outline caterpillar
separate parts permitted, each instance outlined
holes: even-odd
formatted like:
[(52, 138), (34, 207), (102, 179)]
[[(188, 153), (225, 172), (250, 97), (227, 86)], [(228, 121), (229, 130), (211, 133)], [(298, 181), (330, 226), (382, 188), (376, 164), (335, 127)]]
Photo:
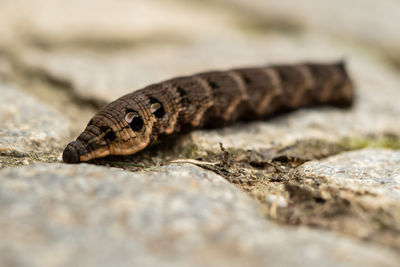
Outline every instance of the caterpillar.
[(226, 71), (214, 71), (201, 73), (190, 76), (179, 77), (151, 85), (121, 97), (105, 106), (91, 119), (85, 129), (75, 141), (69, 143), (63, 152), (63, 161), (67, 163), (77, 163), (111, 155), (131, 155), (143, 149), (156, 140), (163, 136), (202, 127), (221, 127), (239, 120), (256, 120), (265, 119), (280, 113), (295, 110), (299, 108), (320, 105), (330, 105), (340, 107), (350, 107), (354, 99), (354, 86), (346, 70), (344, 61), (326, 64), (308, 63), (289, 65), (272, 65), (260, 67), (234, 69)]

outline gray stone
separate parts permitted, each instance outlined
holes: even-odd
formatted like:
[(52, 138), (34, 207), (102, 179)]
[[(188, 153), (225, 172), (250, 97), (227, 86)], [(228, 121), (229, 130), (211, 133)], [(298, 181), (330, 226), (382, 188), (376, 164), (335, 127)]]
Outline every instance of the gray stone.
[(265, 220), (258, 209), (258, 204), (222, 178), (213, 173), (191, 165), (171, 165), (144, 173), (131, 173), (110, 168), (88, 165), (43, 164), (0, 170), (0, 226), (0, 262), (2, 266), (115, 266), (131, 265), (140, 266), (253, 266), (277, 265), (304, 266), (395, 266), (399, 259), (393, 251), (349, 240), (327, 232), (281, 227)]
[[(400, 83), (399, 79), (379, 61), (367, 55), (358, 48), (342, 44), (318, 34), (308, 33), (294, 37), (281, 34), (270, 34), (266, 36), (255, 36), (249, 37), (227, 25), (223, 24), (224, 30), (217, 30), (218, 34), (208, 32), (201, 38), (195, 38), (189, 43), (153, 43), (132, 48), (112, 49), (104, 53), (90, 52), (86, 49), (61, 49), (62, 45), (50, 51), (34, 50), (26, 50), (18, 57), (24, 65), (36, 72), (40, 72), (54, 80), (70, 84), (74, 94), (83, 99), (92, 99), (108, 102), (146, 85), (176, 76), (185, 75), (204, 70), (230, 68), (235, 66), (252, 65), (271, 63), (291, 63), (303, 60), (319, 61), (336, 60), (344, 57), (348, 60), (351, 74), (357, 86), (358, 94), (357, 103), (351, 111), (345, 111), (328, 108), (301, 111), (271, 121), (251, 123), (245, 126), (238, 124), (221, 130), (211, 131), (196, 131), (185, 140), (189, 143), (195, 144), (201, 149), (219, 149), (219, 141), (227, 147), (250, 149), (270, 148), (277, 145), (289, 145), (299, 140), (318, 139), (334, 142), (345, 137), (359, 137), (371, 134), (377, 135), (388, 132), (400, 133), (400, 126), (396, 122), (400, 112), (400, 108), (396, 100), (400, 97), (398, 87)], [(288, 7), (287, 2), (251, 1), (248, 8), (256, 7), (259, 12), (268, 12), (266, 7), (284, 12), (300, 14), (294, 7)], [(324, 17), (328, 9), (324, 5), (313, 3), (316, 1), (307, 1), (298, 8), (305, 12)], [(340, 28), (353, 24), (344, 20), (339, 22)], [(309, 11), (314, 6), (323, 13)], [(201, 27), (208, 28), (209, 25), (200, 23)], [(113, 35), (104, 33), (111, 40)], [(100, 12), (105, 7), (96, 7)], [(74, 3), (67, 8), (74, 9)], [(139, 6), (149, 5), (141, 2)], [(72, 37), (71, 42), (79, 40)], [(337, 13), (344, 16), (342, 11)]]
[(313, 161), (305, 163), (296, 170), (299, 175), (308, 179), (324, 179), (328, 185), (348, 189), (357, 192), (365, 192), (370, 193), (376, 196), (373, 201), (382, 203), (389, 202), (400, 204), (400, 150), (393, 151), (391, 150), (366, 149), (362, 150), (347, 152), (319, 161)]
[(350, 55), (353, 51), (340, 46), (333, 45), (317, 36), (309, 35), (300, 38), (294, 42), (292, 38), (282, 35), (273, 35), (266, 37), (250, 39), (246, 36), (237, 34), (221, 35), (215, 36), (211, 35), (193, 43), (177, 44), (154, 43), (132, 49), (128, 48), (124, 49), (111, 50), (106, 53), (95, 53), (84, 50), (71, 50), (55, 49), (51, 52), (39, 50), (26, 50), (19, 54), (19, 59), (27, 67), (36, 72), (42, 73), (53, 80), (63, 82), (71, 85), (71, 90), (82, 99), (92, 99), (109, 102), (123, 95), (142, 88), (147, 85), (178, 76), (191, 74), (202, 71), (208, 71), (214, 69), (226, 69), (236, 67), (262, 65), (269, 63), (291, 63), (303, 60), (328, 61), (341, 59), (345, 54)]
[(392, 58), (394, 57), (400, 60), (400, 39), (397, 26), (399, 22), (400, 2), (395, 0), (390, 0), (383, 2), (378, 2), (374, 0), (341, 0), (337, 1), (333, 4), (328, 0), (306, 0), (297, 5), (293, 4), (292, 0), (275, 1), (255, 0), (248, 1), (234, 0), (217, 0), (227, 7), (234, 7), (242, 14), (246, 14), (245, 20), (251, 22), (251, 18), (263, 21), (266, 26), (265, 31), (269, 30), (268, 25), (272, 25), (279, 26), (283, 29), (289, 25), (296, 28), (300, 28), (304, 31), (308, 31), (318, 32), (322, 34), (330, 34), (342, 39), (346, 38), (351, 41), (355, 41), (360, 44), (366, 46), (371, 46), (375, 48), (380, 48), (383, 53), (388, 53)]
[(32, 97), (15, 88), (4, 85), (0, 85), (0, 90), (1, 94), (0, 101), (0, 154), (13, 155), (23, 155), (32, 152), (48, 152), (55, 148), (60, 146), (60, 141), (69, 134), (69, 121), (63, 116), (40, 103)]
[[(51, 50), (33, 49), (23, 49), (15, 57), (19, 63), (35, 73), (40, 73), (52, 80), (71, 85), (72, 95), (86, 100), (111, 101), (125, 94), (149, 84), (177, 76), (213, 69), (222, 69), (231, 67), (272, 63), (291, 63), (303, 60), (312, 61), (325, 61), (346, 58), (353, 78), (357, 86), (358, 96), (356, 106), (349, 111), (326, 108), (301, 111), (266, 122), (258, 122), (245, 125), (239, 124), (221, 130), (209, 131), (197, 131), (187, 137), (183, 143), (195, 144), (202, 150), (219, 149), (219, 141), (227, 147), (250, 149), (270, 148), (279, 145), (285, 146), (300, 140), (317, 139), (334, 142), (345, 137), (357, 138), (371, 134), (376, 135), (388, 132), (398, 134), (400, 129), (397, 119), (400, 113), (398, 102), (400, 81), (397, 74), (386, 68), (384, 63), (369, 55), (358, 46), (350, 45), (337, 39), (328, 38), (319, 31), (328, 25), (326, 21), (319, 26), (319, 19), (330, 21), (331, 7), (313, 0), (298, 6), (289, 5), (287, 1), (250, 1), (247, 10), (264, 14), (271, 12), (286, 14), (283, 20), (308, 14), (304, 23), (311, 28), (300, 35), (294, 36), (269, 32), (264, 35), (248, 35), (237, 29), (227, 17), (236, 17), (235, 13), (224, 15), (221, 23), (215, 18), (217, 11), (210, 12), (206, 18), (197, 15), (193, 7), (174, 3), (167, 8), (164, 4), (141, 1), (137, 3), (120, 3), (112, 8), (109, 20), (103, 20), (104, 11), (108, 14), (114, 2), (108, 0), (95, 5), (90, 1), (85, 2), (83, 7), (94, 6), (89, 18), (78, 15), (80, 27), (76, 27), (69, 17), (55, 20), (61, 14), (68, 14), (67, 10), (79, 10), (80, 1), (73, 1), (61, 6), (57, 1), (41, 0), (43, 6), (20, 0), (14, 6), (14, 1), (4, 1), (3, 11), (16, 26), (22, 18), (34, 21), (27, 25), (29, 34), (37, 36), (37, 40), (55, 40)], [(178, 37), (179, 41), (142, 42), (137, 46), (130, 46), (131, 42), (122, 42), (123, 46), (111, 47), (106, 52), (92, 48), (82, 41), (83, 36), (95, 42), (98, 35), (107, 40), (118, 40), (119, 36), (130, 36), (133, 31), (139, 34), (160, 35), (159, 30), (185, 33), (195, 37), (186, 39)], [(373, 21), (381, 19), (386, 26), (393, 16), (374, 16), (364, 15), (378, 12), (392, 14), (399, 4), (380, 5), (377, 12), (368, 1), (367, 13), (363, 9), (355, 10), (355, 22), (349, 20), (347, 12), (335, 12), (344, 19), (328, 24), (339, 29), (357, 27), (361, 33), (366, 29), (376, 37), (377, 32), (360, 26), (360, 21), (367, 16)], [(145, 14), (153, 16), (167, 10), (166, 23), (146, 23)], [(135, 7), (143, 11), (142, 16), (128, 16), (126, 11)], [(343, 8), (343, 1), (331, 8)], [(180, 20), (188, 16), (193, 18), (184, 23)], [(21, 4), (21, 10), (16, 13), (14, 8)], [(389, 30), (398, 25), (390, 22)], [(228, 0), (236, 5), (242, 5), (238, 1)], [(378, 31), (386, 36), (398, 36)], [(357, 9), (348, 3), (349, 10)], [(52, 19), (57, 23), (51, 24), (46, 22)], [(97, 25), (93, 31), (93, 22)]]
[[(28, 44), (46, 48), (56, 46), (66, 48), (72, 48), (82, 46), (91, 49), (107, 49), (111, 47), (132, 46), (153, 41), (160, 42), (184, 42), (188, 40), (200, 39), (207, 35), (218, 35), (225, 34), (229, 29), (230, 19), (217, 10), (200, 7), (194, 8), (175, 1), (156, 1), (138, 0), (134, 1), (92, 0), (72, 0), (67, 2), (60, 0), (38, 0), (34, 2), (27, 0), (1, 0), (0, 5), (0, 16), (4, 23), (0, 25), (0, 33), (2, 37), (0, 41), (0, 46), (21, 45)], [(207, 12), (207, 16), (202, 15), (202, 11)], [(68, 14), (74, 14), (73, 18)]]
[(12, 70), (12, 68), (9, 61), (0, 53), (0, 83), (4, 82), (5, 81), (7, 76), (9, 76)]
[(70, 83), (75, 94), (85, 99), (95, 99), (108, 102), (136, 89), (155, 82), (181, 75), (185, 75), (200, 71), (270, 63), (291, 63), (301, 61), (327, 61), (338, 60), (347, 54), (349, 69), (357, 88), (356, 105), (350, 111), (331, 108), (321, 108), (304, 110), (264, 122), (254, 122), (246, 125), (238, 124), (223, 129), (208, 131), (195, 131), (184, 140), (183, 144), (196, 144), (200, 150), (218, 150), (220, 141), (227, 147), (250, 149), (270, 148), (279, 145), (286, 146), (300, 140), (319, 139), (330, 142), (334, 142), (345, 137), (357, 138), (371, 134), (376, 135), (384, 133), (400, 133), (400, 125), (396, 123), (400, 113), (400, 106), (398, 105), (400, 80), (378, 60), (364, 55), (355, 49), (332, 42), (319, 36), (309, 34), (297, 38), (295, 42), (285, 35), (272, 35), (268, 37), (248, 39), (241, 36), (223, 36), (219, 39), (207, 40), (190, 45), (180, 46), (175, 45), (165, 46), (152, 46), (131, 50), (122, 50), (117, 53), (99, 54), (88, 54), (87, 52), (55, 51), (51, 53), (31, 52), (21, 56), (24, 63), (37, 71), (43, 72), (54, 79)]

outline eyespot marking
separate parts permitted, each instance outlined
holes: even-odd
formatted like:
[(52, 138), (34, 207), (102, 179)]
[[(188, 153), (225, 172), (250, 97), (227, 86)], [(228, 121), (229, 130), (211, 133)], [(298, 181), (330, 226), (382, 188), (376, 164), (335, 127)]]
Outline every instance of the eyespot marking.
[(216, 82), (212, 81), (208, 81), (208, 85), (213, 89), (215, 89), (219, 88), (218, 84)]
[(161, 104), (157, 102), (156, 103), (152, 103), (151, 106), (151, 112), (154, 113), (159, 109), (161, 108)]
[[(68, 145), (64, 152), (63, 158), (65, 162), (76, 163), (110, 155), (127, 155), (138, 152), (159, 137), (174, 132), (190, 130), (197, 127), (224, 126), (236, 120), (261, 119), (289, 109), (295, 109), (314, 105), (331, 104), (336, 106), (349, 105), (353, 100), (354, 89), (350, 78), (340, 62), (332, 64), (304, 63), (297, 65), (263, 66), (259, 68), (247, 68), (224, 71), (213, 71), (201, 73), (190, 76), (180, 77), (146, 87), (112, 102), (109, 106), (101, 110), (88, 124), (84, 132), (78, 138), (76, 142)], [(307, 80), (316, 80), (309, 89)], [(162, 118), (157, 118), (161, 111), (165, 112)]]
[(178, 93), (181, 98), (187, 95), (186, 91), (181, 87), (177, 87), (176, 89)]
[(157, 118), (161, 118), (165, 115), (165, 111), (163, 106), (159, 100), (153, 97), (151, 97), (149, 98), (150, 102), (150, 105), (151, 111)]
[(108, 126), (102, 126), (101, 125), (100, 130), (105, 133), (106, 132), (111, 128)]
[(190, 104), (190, 101), (185, 90), (181, 87), (177, 87), (176, 90), (179, 95), (181, 104), (185, 106), (186, 105)]
[(291, 68), (287, 68), (281, 67), (283, 68), (277, 68), (276, 70), (282, 82), (289, 83), (291, 82), (291, 73), (289, 73), (293, 71), (293, 69)]
[(137, 112), (131, 109), (127, 109), (129, 110), (126, 110), (125, 121), (129, 124), (130, 128), (134, 131), (140, 131), (142, 128), (144, 124), (144, 122), (143, 120)]
[(246, 75), (242, 75), (242, 77), (246, 85), (250, 84), (251, 83), (251, 79), (247, 76)]
[(108, 126), (101, 126), (100, 129), (103, 133), (105, 133), (104, 137), (106, 140), (113, 141), (116, 139), (116, 135), (114, 131)]

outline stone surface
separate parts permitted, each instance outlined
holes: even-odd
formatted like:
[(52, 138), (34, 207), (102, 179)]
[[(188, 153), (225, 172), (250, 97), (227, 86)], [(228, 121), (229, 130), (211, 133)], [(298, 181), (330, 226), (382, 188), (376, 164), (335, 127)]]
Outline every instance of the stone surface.
[(47, 152), (51, 150), (55, 147), (59, 147), (61, 139), (69, 134), (69, 121), (63, 116), (40, 103), (32, 97), (22, 92), (15, 88), (4, 85), (0, 85), (0, 91), (1, 95), (0, 100), (0, 154), (13, 155), (23, 155), (30, 152)]
[[(73, 46), (103, 43), (110, 44), (120, 44), (145, 40), (175, 39), (202, 39), (220, 35), (231, 31), (240, 32), (244, 25), (261, 25), (261, 33), (270, 31), (273, 25), (282, 31), (289, 25), (293, 25), (303, 31), (311, 31), (323, 34), (332, 34), (339, 38), (345, 39), (380, 48), (398, 59), (400, 40), (397, 33), (398, 15), (400, 4), (395, 0), (388, 0), (378, 4), (376, 0), (340, 0), (331, 5), (329, 1), (310, 0), (302, 1), (302, 5), (293, 5), (291, 0), (277, 1), (251, 0), (247, 1), (235, 0), (217, 0), (221, 4), (216, 6), (215, 1), (204, 1), (200, 4), (195, 1), (146, 1), (76, 0), (66, 2), (61, 0), (38, 0), (34, 2), (27, 0), (1, 0), (0, 5), (0, 15), (5, 23), (0, 28), (2, 38), (0, 44), (11, 38), (14, 42), (24, 42), (41, 45)], [(75, 15), (74, 19), (69, 18), (71, 13)]]
[[(345, 153), (319, 161), (308, 162), (295, 170), (293, 180), (287, 181), (298, 194), (288, 196), (275, 188), (286, 188), (279, 178), (284, 172), (270, 173), (270, 168), (257, 169), (264, 179), (236, 187), (214, 173), (191, 165), (175, 164), (143, 172), (132, 173), (115, 169), (83, 164), (75, 166), (60, 164), (32, 165), (38, 161), (54, 161), (70, 127), (80, 130), (94, 111), (93, 102), (107, 102), (154, 82), (202, 71), (263, 64), (346, 59), (352, 77), (357, 86), (357, 102), (351, 110), (340, 110), (326, 107), (299, 111), (264, 122), (239, 123), (220, 130), (199, 130), (181, 138), (182, 144), (197, 145), (200, 153), (212, 149), (220, 151), (219, 141), (227, 147), (260, 150), (311, 138), (334, 142), (344, 137), (355, 139), (387, 133), (400, 134), (399, 118), (400, 78), (394, 64), (399, 62), (398, 16), (400, 5), (397, 1), (352, 0), (331, 2), (316, 0), (307, 0), (295, 5), (290, 1), (234, 0), (200, 1), (169, 0), (165, 1), (63, 0), (0, 0), (0, 82), (21, 85), (14, 87), (0, 85), (0, 168), (17, 165), (29, 165), (0, 170), (0, 266), (259, 266), (397, 266), (399, 261), (398, 244), (400, 151), (369, 150)], [(256, 202), (238, 189), (260, 191), (261, 201), (270, 216), (282, 224), (296, 222), (313, 228), (289, 227), (270, 222)], [(16, 88), (20, 88), (61, 111), (56, 113)], [(321, 232), (316, 227), (331, 230)]]
[[(195, 9), (187, 6), (184, 2), (148, 0), (124, 1), (102, 0), (73, 0), (66, 2), (62, 0), (39, 0), (34, 2), (27, 0), (1, 0), (0, 5), (0, 15), (4, 23), (0, 27), (1, 40), (0, 45), (16, 45), (29, 44), (46, 48), (56, 46), (66, 48), (83, 46), (93, 49), (125, 45), (134, 46), (141, 42), (164, 41), (168, 42), (183, 41), (202, 38), (206, 35), (218, 35), (225, 34), (230, 30), (231, 19), (218, 10), (199, 7)], [(72, 20), (70, 14), (75, 14)], [(203, 16), (206, 11), (207, 16)]]
[(388, 250), (348, 240), (327, 232), (284, 228), (268, 222), (260, 213), (256, 203), (222, 178), (213, 173), (191, 165), (171, 165), (145, 173), (131, 173), (109, 168), (87, 165), (44, 164), (1, 170), (0, 175), (0, 261), (3, 266), (118, 266), (124, 265), (156, 266), (263, 266), (267, 265), (314, 266), (395, 266), (399, 259), (397, 255)]
[(339, 38), (355, 41), (363, 45), (369, 45), (375, 47), (379, 47), (383, 53), (389, 53), (390, 57), (395, 57), (397, 61), (400, 60), (400, 39), (397, 26), (399, 22), (400, 2), (395, 0), (390, 0), (383, 2), (379, 2), (375, 0), (341, 0), (337, 1), (333, 4), (328, 0), (307, 0), (303, 1), (298, 5), (294, 5), (292, 0), (275, 1), (271, 0), (252, 0), (248, 1), (234, 0), (218, 0), (226, 7), (230, 6), (236, 8), (240, 12), (252, 17), (266, 22), (266, 30), (268, 30), (268, 25), (279, 25), (283, 28), (287, 25), (325, 34), (332, 34)]
[(375, 201), (382, 200), (400, 204), (400, 150), (393, 151), (391, 150), (366, 149), (362, 150), (347, 152), (319, 161), (307, 162), (297, 169), (297, 173), (302, 177), (307, 177), (307, 179), (325, 179), (325, 183), (329, 185), (348, 189), (357, 192), (367, 192), (376, 195)]
[(302, 60), (315, 61), (329, 61), (338, 60), (345, 57), (352, 61), (353, 57), (352, 50), (340, 45), (332, 45), (326, 39), (311, 34), (301, 37), (294, 41), (292, 37), (278, 34), (273, 34), (263, 37), (249, 37), (245, 35), (232, 34), (228, 35), (212, 36), (192, 43), (176, 44), (155, 43), (133, 49), (121, 49), (111, 50), (106, 53), (95, 53), (84, 50), (54, 50), (50, 52), (38, 50), (28, 50), (20, 54), (19, 58), (25, 66), (33, 71), (41, 73), (53, 80), (68, 84), (73, 93), (84, 99), (94, 99), (109, 102), (121, 96), (150, 84), (175, 77), (213, 69), (226, 69), (236, 67), (262, 65), (270, 63), (291, 63)]
[[(278, 145), (289, 145), (299, 140), (316, 139), (333, 142), (349, 136), (356, 138), (372, 134), (377, 135), (385, 133), (400, 133), (400, 127), (396, 120), (400, 114), (400, 107), (397, 101), (400, 97), (400, 79), (377, 59), (365, 57), (356, 50), (343, 44), (329, 42), (329, 39), (310, 34), (297, 38), (295, 42), (288, 36), (273, 34), (266, 37), (247, 40), (242, 37), (221, 38), (217, 43), (215, 39), (184, 46), (164, 46), (162, 50), (157, 46), (104, 54), (88, 54), (87, 52), (55, 51), (51, 53), (31, 52), (20, 57), (25, 65), (54, 79), (71, 85), (71, 89), (82, 99), (95, 99), (105, 102), (111, 101), (129, 92), (155, 82), (181, 75), (186, 75), (205, 70), (230, 68), (234, 66), (255, 65), (259, 64), (307, 61), (321, 61), (338, 60), (346, 55), (349, 70), (357, 89), (356, 105), (350, 111), (331, 108), (320, 108), (300, 111), (269, 121), (246, 124), (237, 124), (221, 130), (203, 131), (196, 131), (187, 138), (188, 143), (197, 145), (199, 149), (219, 149), (219, 141), (227, 147), (247, 149), (269, 148)], [(211, 59), (208, 55), (213, 55)]]
[(0, 83), (1, 83), (5, 80), (7, 76), (10, 76), (11, 71), (11, 67), (9, 62), (5, 59), (3, 55), (0, 52)]
[[(249, 2), (246, 12), (261, 13), (276, 10), (282, 11), (288, 21), (304, 14), (313, 14), (310, 18), (302, 21), (309, 29), (296, 36), (269, 32), (265, 34), (253, 35), (245, 34), (229, 23), (219, 25), (229, 33), (217, 34), (209, 32), (202, 38), (193, 38), (190, 43), (153, 42), (142, 46), (111, 49), (104, 53), (82, 49), (55, 49), (44, 51), (35, 49), (27, 50), (18, 57), (25, 67), (35, 72), (41, 73), (52, 81), (56, 81), (69, 85), (72, 94), (86, 100), (96, 100), (102, 103), (109, 102), (125, 94), (155, 82), (181, 75), (186, 75), (205, 70), (231, 68), (231, 67), (272, 63), (291, 63), (304, 60), (313, 61), (326, 61), (346, 58), (351, 75), (357, 87), (357, 101), (354, 108), (346, 111), (328, 108), (301, 111), (266, 122), (249, 123), (245, 126), (237, 124), (222, 130), (206, 131), (197, 131), (188, 136), (186, 140), (188, 144), (196, 144), (200, 150), (219, 149), (219, 141), (227, 147), (247, 149), (271, 148), (277, 145), (289, 145), (299, 140), (312, 139), (319, 139), (333, 143), (345, 137), (359, 138), (369, 135), (378, 135), (386, 133), (400, 134), (400, 127), (396, 120), (400, 114), (400, 108), (398, 104), (400, 80), (395, 73), (385, 67), (385, 63), (367, 54), (357, 46), (324, 36), (321, 29), (328, 27), (326, 21), (317, 27), (318, 21), (324, 18), (330, 21), (325, 14), (330, 11), (326, 6), (311, 0), (306, 2), (299, 7), (303, 12), (298, 12), (285, 1), (277, 3), (270, 1), (256, 1)], [(340, 29), (349, 24), (362, 30), (360, 12), (356, 11), (355, 26), (347, 15), (337, 12), (345, 18), (337, 24), (332, 24)], [(378, 11), (384, 13), (391, 8), (383, 4)], [(391, 16), (383, 18), (381, 26), (391, 20)], [(343, 8), (343, 2), (333, 8)], [(322, 13), (310, 12), (315, 8)], [(199, 24), (206, 28), (210, 25)], [(229, 2), (241, 5), (233, 0)], [(349, 4), (350, 10), (355, 8)]]

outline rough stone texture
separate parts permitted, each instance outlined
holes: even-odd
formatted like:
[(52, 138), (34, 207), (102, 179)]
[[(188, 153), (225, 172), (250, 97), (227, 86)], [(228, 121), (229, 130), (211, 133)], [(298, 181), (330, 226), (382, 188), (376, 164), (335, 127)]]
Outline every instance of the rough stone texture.
[[(358, 89), (356, 106), (350, 110), (327, 108), (300, 111), (265, 122), (239, 123), (225, 129), (194, 132), (181, 140), (198, 145), (199, 150), (219, 149), (219, 141), (226, 147), (260, 149), (311, 138), (334, 141), (344, 137), (356, 138), (370, 134), (392, 133), (399, 134), (400, 98), (398, 70), (388, 63), (399, 62), (398, 16), (400, 5), (397, 1), (352, 0), (331, 2), (316, 0), (307, 0), (295, 5), (290, 1), (234, 0), (200, 1), (169, 0), (165, 1), (64, 0), (0, 0), (0, 83), (23, 84), (43, 101), (51, 102), (70, 118), (82, 115), (83, 109), (88, 115), (94, 110), (82, 100), (108, 102), (143, 86), (176, 76), (207, 70), (259, 64), (290, 63), (306, 60), (325, 61), (345, 58)], [(108, 168), (86, 165), (72, 166), (57, 164), (46, 164), (0, 170), (0, 266), (120, 266), (124, 265), (153, 266), (266, 266), (397, 266), (400, 259), (397, 252), (373, 244), (377, 240), (388, 247), (393, 244), (383, 238), (357, 242), (335, 234), (339, 229), (332, 227), (332, 233), (313, 229), (291, 228), (271, 223), (261, 214), (256, 203), (216, 174), (188, 165), (172, 165), (144, 173), (130, 173)], [(365, 150), (346, 153), (320, 161), (309, 162), (297, 169), (299, 189), (316, 181), (320, 183), (309, 190), (338, 189), (338, 194), (352, 192), (351, 204), (374, 204), (377, 209), (361, 209), (359, 216), (372, 217), (398, 210), (400, 151)], [(7, 86), (0, 86), (0, 154), (23, 155), (30, 152), (51, 151), (54, 160), (55, 150), (51, 147), (62, 145), (61, 136), (67, 134), (70, 122), (76, 128), (85, 127), (81, 120), (69, 121), (18, 90)], [(265, 193), (265, 203), (285, 209), (296, 208), (291, 201), (272, 191)], [(28, 165), (37, 160), (30, 156), (22, 158), (0, 155), (0, 167), (22, 164)], [(383, 233), (395, 237), (396, 226)], [(331, 218), (358, 223), (355, 218)], [(74, 111), (61, 104), (70, 101)], [(42, 95), (64, 87), (55, 94)]]
[[(346, 56), (350, 73), (357, 87), (357, 98), (355, 107), (348, 111), (330, 108), (322, 108), (302, 111), (270, 121), (251, 123), (245, 126), (237, 124), (222, 130), (206, 131), (197, 131), (188, 137), (187, 142), (195, 144), (201, 149), (219, 149), (219, 141), (227, 147), (250, 149), (268, 148), (278, 145), (288, 145), (298, 140), (314, 138), (329, 141), (336, 141), (342, 138), (351, 136), (356, 138), (370, 134), (399, 133), (400, 129), (397, 119), (400, 114), (400, 106), (398, 105), (400, 80), (378, 60), (364, 56), (352, 48), (339, 44), (332, 45), (329, 40), (313, 35), (305, 35), (294, 42), (291, 38), (280, 35), (272, 35), (267, 38), (255, 38), (251, 40), (245, 40), (241, 37), (222, 38), (219, 42), (212, 40), (188, 46), (164, 46), (162, 50), (155, 47), (147, 47), (142, 49), (128, 50), (100, 55), (83, 52), (57, 51), (51, 53), (33, 52), (21, 57), (26, 65), (45, 74), (53, 79), (65, 82), (71, 85), (76, 94), (85, 99), (96, 99), (108, 102), (143, 86), (179, 75), (191, 74), (198, 71), (229, 68), (234, 66), (253, 65), (270, 63), (297, 62), (303, 60), (320, 61), (337, 60)], [(212, 59), (206, 55), (213, 55)], [(380, 94), (376, 93), (379, 87)]]
[(290, 0), (277, 1), (269, 0), (252, 0), (248, 1), (234, 0), (218, 0), (226, 5), (235, 7), (240, 11), (266, 21), (266, 24), (277, 24), (290, 25), (315, 32), (320, 32), (324, 34), (332, 34), (340, 38), (351, 40), (364, 44), (380, 48), (384, 53), (388, 53), (399, 60), (400, 48), (400, 38), (398, 34), (398, 30), (400, 2), (395, 0), (389, 0), (381, 3), (375, 0), (341, 0), (337, 1), (333, 4), (328, 0), (306, 0), (297, 5)]
[(346, 188), (358, 192), (363, 191), (377, 195), (374, 201), (384, 200), (400, 204), (400, 150), (394, 151), (389, 150), (367, 149), (361, 150), (348, 152), (319, 161), (314, 161), (305, 163), (297, 169), (297, 173), (302, 177), (307, 177), (307, 179), (325, 179), (325, 182), (331, 186), (338, 186), (342, 188)]
[(112, 101), (121, 96), (150, 84), (182, 75), (189, 75), (196, 72), (244, 66), (264, 65), (270, 63), (292, 63), (296, 61), (307, 60), (323, 61), (338, 60), (347, 57), (351, 63), (353, 58), (351, 49), (338, 45), (332, 45), (326, 39), (311, 34), (301, 37), (294, 42), (292, 38), (282, 35), (274, 34), (263, 37), (249, 37), (245, 35), (232, 34), (230, 35), (222, 35), (197, 41), (190, 44), (169, 44), (161, 43), (139, 47), (134, 49), (125, 49), (111, 50), (106, 53), (90, 53), (85, 50), (55, 50), (50, 52), (38, 50), (28, 50), (19, 55), (20, 60), (29, 68), (37, 72), (42, 73), (53, 80), (63, 82), (70, 85), (73, 92), (83, 99), (95, 99), (107, 102)]
[[(1, 0), (0, 5), (0, 17), (7, 22), (0, 25), (0, 33), (2, 37), (0, 46), (14, 44), (20, 45), (24, 43), (45, 47), (57, 46), (66, 48), (71, 47), (88, 46), (92, 48), (104, 48), (123, 45), (136, 45), (143, 41), (183, 41), (201, 38), (205, 36), (226, 34), (230, 27), (230, 18), (217, 10), (200, 8), (194, 9), (176, 1), (139, 0), (133, 1), (91, 0), (71, 0), (67, 2), (60, 0), (39, 0), (34, 2), (27, 0)], [(70, 14), (74, 15), (72, 20)]]
[(114, 169), (83, 164), (76, 166), (60, 164), (46, 164), (0, 170), (0, 264), (4, 266), (119, 266), (128, 264), (142, 266), (263, 266), (267, 265), (292, 266), (396, 266), (398, 255), (384, 249), (354, 242), (327, 232), (282, 228), (265, 220), (259, 212), (256, 204), (243, 193), (214, 173), (189, 165), (170, 165), (151, 172), (134, 174)]
[(11, 71), (11, 67), (8, 61), (4, 58), (2, 54), (0, 52), (0, 82), (3, 82), (6, 78), (6, 76), (10, 74)]
[[(177, 76), (213, 69), (222, 69), (231, 67), (272, 63), (289, 63), (305, 60), (325, 61), (345, 58), (348, 62), (350, 71), (358, 90), (357, 104), (349, 111), (326, 108), (302, 111), (265, 122), (250, 123), (245, 126), (238, 124), (221, 130), (207, 131), (197, 131), (186, 138), (187, 143), (196, 144), (199, 149), (219, 149), (219, 141), (227, 147), (250, 149), (269, 148), (278, 145), (288, 145), (300, 140), (313, 138), (334, 142), (344, 137), (359, 138), (370, 134), (375, 135), (386, 133), (400, 133), (400, 127), (396, 120), (400, 114), (400, 106), (398, 105), (400, 80), (395, 73), (385, 67), (385, 63), (370, 55), (356, 46), (330, 38), (321, 34), (333, 17), (325, 15), (332, 10), (314, 0), (307, 1), (298, 8), (305, 12), (300, 12), (293, 6), (288, 7), (288, 1), (254, 1), (249, 2), (245, 12), (267, 14), (276, 10), (286, 14), (281, 20), (299, 20), (310, 29), (294, 37), (286, 34), (271, 33), (255, 35), (245, 34), (228, 23), (217, 23), (216, 32), (206, 31), (197, 33), (196, 37), (205, 33), (204, 38), (190, 37), (190, 43), (161, 41), (135, 47), (113, 48), (104, 53), (79, 49), (54, 49), (47, 51), (28, 49), (18, 55), (18, 59), (29, 69), (40, 73), (54, 81), (59, 81), (70, 86), (73, 94), (83, 99), (109, 102), (125, 94), (152, 83)], [(349, 11), (337, 13), (344, 18), (337, 23), (329, 23), (341, 30), (355, 27), (360, 30), (360, 40), (364, 40), (363, 30), (369, 27), (359, 27), (365, 18), (364, 9), (355, 12), (354, 21), (349, 16), (355, 8), (352, 4), (348, 4)], [(379, 6), (379, 10), (372, 9), (369, 0), (366, 13), (376, 12), (390, 15), (379, 18), (370, 15), (372, 23), (379, 19), (381, 28), (393, 20), (392, 11), (398, 9), (394, 2)], [(194, 16), (200, 22), (198, 26), (206, 28), (210, 26), (202, 18)], [(73, 41), (78, 42), (79, 38), (70, 34), (64, 34)], [(92, 25), (86, 20), (81, 22), (83, 29)], [(345, 4), (341, 2), (333, 7), (341, 10)], [(384, 31), (378, 31), (387, 37), (396, 36)], [(303, 14), (313, 14), (305, 18), (295, 18)], [(234, 0), (228, 0), (235, 5), (242, 5)], [(124, 7), (117, 5), (115, 12)], [(139, 23), (145, 33), (146, 27)], [(149, 4), (139, 2), (138, 6)], [(320, 25), (316, 22), (326, 19)], [(182, 4), (183, 9), (191, 9)], [(238, 15), (231, 15), (231, 20)], [(111, 4), (106, 1), (102, 5)], [(321, 12), (311, 12), (315, 9)], [(99, 10), (105, 8), (100, 5)], [(136, 19), (143, 22), (140, 17)], [(73, 3), (70, 8), (75, 8)], [(194, 28), (189, 32), (195, 32)]]
[(30, 152), (46, 152), (55, 147), (59, 147), (61, 139), (69, 134), (69, 121), (60, 114), (43, 105), (30, 96), (12, 87), (4, 85), (0, 85), (0, 91), (1, 95), (0, 100), (0, 154), (23, 155)]

